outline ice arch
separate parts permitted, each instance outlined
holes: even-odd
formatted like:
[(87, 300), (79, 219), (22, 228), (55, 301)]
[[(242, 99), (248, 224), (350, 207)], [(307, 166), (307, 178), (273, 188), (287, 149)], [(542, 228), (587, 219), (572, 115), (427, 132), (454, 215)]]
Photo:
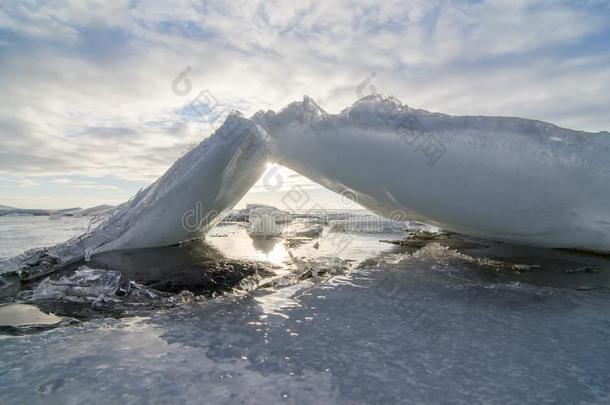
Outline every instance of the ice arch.
[(560, 128), (544, 122), (515, 118), (491, 117), (458, 117), (409, 108), (393, 98), (370, 95), (338, 114), (328, 114), (307, 97), (278, 111), (259, 112), (249, 119), (235, 113), (210, 137), (178, 160), (161, 178), (115, 210), (88, 233), (49, 249), (47, 254), (64, 262), (105, 251), (168, 245), (200, 237), (240, 200), (263, 173), (265, 160), (271, 159), (338, 193), (351, 192), (361, 205), (387, 216), (399, 215), (429, 223), (449, 230), (487, 239), (550, 247), (581, 249), (610, 252), (610, 136), (607, 132), (589, 133)]

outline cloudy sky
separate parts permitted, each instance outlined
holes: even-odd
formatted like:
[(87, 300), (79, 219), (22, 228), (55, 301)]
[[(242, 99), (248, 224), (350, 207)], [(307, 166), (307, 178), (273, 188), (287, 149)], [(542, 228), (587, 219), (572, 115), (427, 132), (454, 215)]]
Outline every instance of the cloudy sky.
[[(329, 112), (337, 112), (354, 102), (364, 92), (376, 91), (396, 96), (410, 106), (446, 113), (515, 116), (540, 119), (567, 127), (595, 131), (610, 129), (610, 0), (539, 1), (535, 0), (451, 1), (447, 0), (375, 1), (136, 1), (4, 1), (0, 5), (0, 204), (24, 207), (68, 207), (121, 202), (162, 174), (182, 152), (211, 133), (214, 125), (189, 112), (189, 104), (203, 91), (226, 108), (237, 109), (248, 115), (260, 109), (277, 109), (308, 94)], [(329, 197), (296, 175), (283, 172), (288, 184), (304, 184), (320, 199)], [(185, 72), (191, 88), (171, 86), (181, 72)], [(259, 185), (247, 198), (269, 200)]]

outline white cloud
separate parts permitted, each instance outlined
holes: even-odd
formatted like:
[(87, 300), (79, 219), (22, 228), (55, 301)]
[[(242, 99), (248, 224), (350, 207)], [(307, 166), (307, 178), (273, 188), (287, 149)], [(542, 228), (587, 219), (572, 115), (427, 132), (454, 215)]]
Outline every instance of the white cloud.
[(27, 188), (38, 185), (39, 183), (34, 180), (26, 178), (22, 179), (19, 179), (19, 180), (15, 182), (18, 188)]
[[(412, 106), (456, 114), (516, 115), (546, 120), (578, 129), (597, 130), (610, 129), (610, 119), (606, 107), (610, 102), (610, 51), (599, 43), (604, 34), (608, 40), (608, 2), (520, 1), (354, 1), (342, 0), (322, 2), (242, 1), (220, 3), (182, 2), (83, 2), (79, 1), (9, 2), (0, 7), (0, 86), (4, 102), (0, 104), (0, 174), (30, 177), (113, 176), (121, 179), (151, 181), (161, 174), (187, 146), (209, 135), (210, 127), (179, 112), (201, 90), (209, 88), (218, 99), (249, 114), (259, 109), (278, 109), (308, 93), (329, 111), (337, 112), (356, 99), (356, 86), (372, 72), (376, 73), (374, 85), (380, 91), (392, 94)], [(182, 98), (171, 92), (171, 81), (188, 65), (194, 91)]]

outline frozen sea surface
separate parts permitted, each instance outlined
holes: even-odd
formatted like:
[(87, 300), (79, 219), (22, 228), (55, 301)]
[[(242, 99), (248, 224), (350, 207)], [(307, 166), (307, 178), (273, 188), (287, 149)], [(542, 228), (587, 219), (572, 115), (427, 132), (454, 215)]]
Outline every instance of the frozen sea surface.
[(0, 216), (0, 259), (11, 257), (33, 248), (50, 246), (63, 241), (86, 231), (91, 217), (63, 217), (56, 219), (51, 219), (47, 216)]
[[(608, 403), (610, 399), (610, 261), (608, 257), (474, 241), (452, 236), (398, 245), (381, 243), (379, 239), (401, 240), (405, 233), (353, 233), (344, 249), (338, 251), (327, 228), (318, 239), (250, 238), (242, 224), (230, 224), (215, 228), (206, 244), (110, 254), (94, 258), (88, 266), (119, 270), (123, 275), (149, 286), (168, 286), (185, 279), (204, 290), (212, 281), (201, 282), (203, 263), (221, 261), (217, 254), (268, 265), (273, 282), (242, 293), (231, 293), (123, 317), (95, 316), (76, 325), (61, 326), (19, 336), (3, 335), (0, 341), (0, 403), (261, 403), (331, 403), (348, 404), (381, 403)], [(350, 264), (350, 269), (330, 276), (290, 278), (301, 262), (326, 257), (333, 252)], [(21, 313), (34, 306), (19, 304)]]

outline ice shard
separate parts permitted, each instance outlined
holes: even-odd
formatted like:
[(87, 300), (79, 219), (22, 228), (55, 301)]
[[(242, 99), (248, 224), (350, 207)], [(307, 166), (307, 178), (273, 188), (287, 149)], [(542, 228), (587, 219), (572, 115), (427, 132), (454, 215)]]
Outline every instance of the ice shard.
[(268, 135), (263, 128), (237, 113), (233, 113), (215, 133), (177, 160), (168, 171), (152, 184), (102, 218), (86, 233), (49, 248), (30, 251), (0, 263), (0, 273), (18, 271), (24, 279), (39, 277), (69, 263), (106, 251), (165, 246), (200, 238), (211, 228), (222, 219), (223, 215), (237, 203), (261, 176), (264, 171), (267, 152), (266, 147)]

